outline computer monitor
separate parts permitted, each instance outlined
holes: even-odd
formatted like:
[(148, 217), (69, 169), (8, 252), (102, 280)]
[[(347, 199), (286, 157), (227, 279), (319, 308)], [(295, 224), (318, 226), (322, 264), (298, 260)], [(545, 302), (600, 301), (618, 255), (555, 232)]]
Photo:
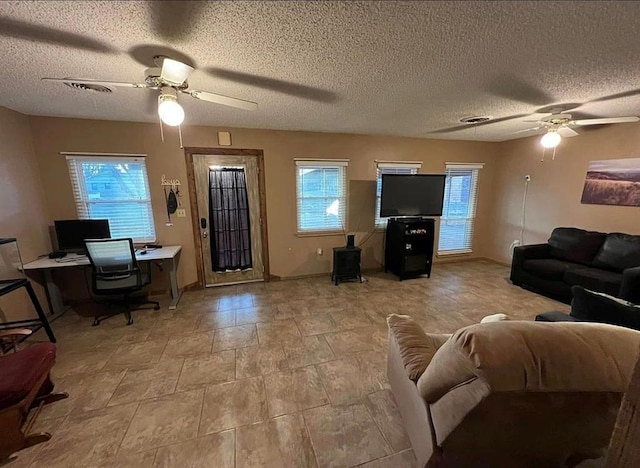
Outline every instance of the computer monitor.
[(105, 219), (85, 219), (83, 220), (55, 220), (54, 223), (58, 246), (58, 250), (75, 253), (85, 253), (84, 239), (99, 239), (110, 238), (109, 220)]

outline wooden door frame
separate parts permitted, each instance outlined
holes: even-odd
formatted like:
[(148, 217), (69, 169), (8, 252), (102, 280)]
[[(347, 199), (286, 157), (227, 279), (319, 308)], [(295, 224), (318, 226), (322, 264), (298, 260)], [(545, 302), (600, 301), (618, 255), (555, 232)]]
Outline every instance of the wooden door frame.
[(263, 278), (265, 282), (270, 281), (270, 273), (269, 260), (265, 181), (264, 174), (264, 159), (263, 150), (255, 149), (240, 149), (209, 147), (184, 147), (186, 163), (191, 215), (196, 253), (196, 262), (199, 288), (206, 288), (206, 281), (202, 256), (202, 244), (198, 212), (194, 167), (194, 155), (219, 156), (244, 156), (255, 157), (257, 162), (260, 205), (262, 251), (264, 270)]

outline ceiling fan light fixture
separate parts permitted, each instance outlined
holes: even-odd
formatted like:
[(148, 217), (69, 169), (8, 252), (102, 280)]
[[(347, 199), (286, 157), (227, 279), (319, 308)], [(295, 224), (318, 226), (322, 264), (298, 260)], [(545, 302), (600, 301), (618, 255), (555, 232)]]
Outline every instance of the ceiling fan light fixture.
[(177, 94), (175, 90), (169, 87), (163, 87), (161, 93), (158, 98), (158, 113), (162, 122), (170, 126), (179, 126), (184, 120), (185, 115), (184, 110), (181, 105), (177, 101)]
[(541, 145), (545, 148), (554, 148), (558, 146), (562, 139), (561, 135), (556, 131), (550, 131), (543, 135), (540, 141)]

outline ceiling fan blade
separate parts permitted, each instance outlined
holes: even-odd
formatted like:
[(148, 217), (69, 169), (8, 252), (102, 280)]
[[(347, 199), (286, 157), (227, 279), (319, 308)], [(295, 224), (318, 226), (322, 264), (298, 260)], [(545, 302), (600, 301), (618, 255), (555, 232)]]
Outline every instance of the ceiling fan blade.
[(631, 90), (610, 95), (588, 101), (589, 102), (599, 102), (618, 99), (622, 98), (631, 97), (635, 96), (640, 94), (640, 89), (634, 89), (636, 90)]
[(583, 105), (583, 103), (560, 102), (552, 104), (536, 109), (534, 113), (541, 114), (547, 114), (551, 115), (562, 114), (566, 113)]
[(573, 124), (578, 126), (595, 125), (602, 125), (618, 123), (636, 122), (640, 120), (640, 118), (636, 116), (630, 116), (628, 117), (623, 117), (603, 118), (589, 119), (577, 120), (573, 121)]
[(56, 29), (46, 26), (32, 24), (4, 17), (0, 17), (0, 36), (10, 37), (63, 46), (103, 53), (114, 53), (119, 52), (115, 48), (101, 41), (75, 33)]
[(544, 128), (545, 127), (539, 126), (537, 127), (530, 128), (528, 129), (520, 130), (513, 132), (510, 133), (512, 134), (516, 134), (532, 132), (538, 131)]
[(329, 103), (338, 101), (338, 97), (336, 93), (323, 89), (268, 77), (262, 76), (215, 67), (210, 67), (203, 70), (215, 77), (247, 85), (313, 101)]
[(533, 85), (516, 76), (510, 75), (502, 75), (492, 80), (487, 86), (486, 91), (494, 96), (537, 106), (554, 101), (553, 97), (542, 90), (537, 88)]
[(531, 114), (519, 114), (517, 115), (507, 116), (473, 124), (464, 124), (446, 128), (435, 130), (427, 133), (448, 133), (482, 126), (496, 123), (504, 121), (516, 119), (529, 116)]
[(564, 138), (568, 138), (572, 137), (577, 136), (580, 134), (574, 130), (570, 128), (565, 126), (560, 126), (562, 127), (558, 128), (557, 133), (561, 135)]
[(133, 83), (125, 82), (105, 81), (89, 79), (73, 78), (50, 78), (46, 77), (41, 79), (42, 81), (61, 82), (70, 84), (74, 83), (94, 85), (98, 85), (110, 87), (118, 87), (141, 88), (145, 88), (149, 87), (145, 84)]
[(183, 84), (194, 70), (194, 68), (179, 61), (168, 58), (164, 58), (162, 63), (161, 78), (170, 84), (177, 86), (179, 86)]
[(188, 94), (197, 99), (198, 99), (240, 109), (252, 111), (256, 110), (258, 107), (257, 103), (253, 102), (230, 97), (222, 95), (204, 91), (192, 90), (194, 91), (182, 91), (183, 93)]

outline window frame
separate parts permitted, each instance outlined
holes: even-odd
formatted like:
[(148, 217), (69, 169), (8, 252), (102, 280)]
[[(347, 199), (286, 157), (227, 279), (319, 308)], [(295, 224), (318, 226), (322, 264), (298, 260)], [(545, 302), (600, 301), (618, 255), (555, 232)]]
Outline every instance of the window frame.
[[(346, 230), (347, 214), (348, 192), (347, 170), (349, 159), (316, 159), (294, 158), (295, 165), (296, 209), (296, 235), (302, 236), (329, 235), (345, 234)], [(314, 228), (303, 228), (301, 225), (302, 218), (301, 205), (301, 198), (313, 198), (311, 197), (301, 197), (300, 186), (300, 179), (302, 168), (315, 168), (327, 168), (338, 169), (340, 193), (338, 197), (340, 206), (342, 207), (340, 219), (340, 227)]]
[[(437, 256), (458, 255), (471, 254), (473, 251), (473, 239), (475, 231), (475, 223), (477, 207), (479, 180), (480, 170), (484, 167), (484, 163), (446, 163), (445, 170), (446, 177), (445, 182), (445, 196), (443, 206), (443, 214), (440, 218), (437, 251)], [(462, 174), (467, 171), (471, 177), (471, 184), (469, 188), (469, 197), (467, 201), (467, 215), (463, 217), (452, 217), (448, 215), (451, 186), (451, 177)], [(463, 245), (457, 248), (451, 249), (442, 249), (440, 244), (442, 237), (442, 230), (446, 223), (452, 220), (458, 221), (463, 220), (465, 221)], [(470, 222), (470, 226), (466, 225)]]
[[(109, 200), (109, 203), (130, 203), (135, 202), (144, 204), (147, 208), (150, 222), (147, 227), (152, 235), (144, 237), (134, 237), (130, 235), (122, 236), (117, 237), (128, 237), (132, 238), (134, 243), (138, 244), (145, 243), (153, 243), (157, 241), (155, 222), (151, 197), (151, 193), (145, 155), (134, 155), (98, 154), (94, 155), (82, 153), (63, 153), (66, 157), (76, 211), (78, 219), (97, 219), (90, 216), (90, 205), (98, 202), (90, 200), (86, 179), (81, 172), (80, 165), (87, 162), (99, 164), (134, 163), (142, 164), (142, 168), (143, 176), (147, 198), (137, 199)], [(100, 216), (101, 220), (106, 216)]]
[[(376, 161), (376, 196), (374, 218), (374, 226), (376, 230), (384, 230), (386, 227), (388, 217), (381, 218), (379, 215), (380, 211), (381, 193), (378, 195), (378, 187), (381, 186), (381, 180), (382, 174), (402, 174), (413, 175), (418, 174), (422, 166), (422, 162), (418, 161)], [(397, 172), (402, 169), (405, 169), (411, 172)], [(389, 169), (389, 171), (385, 171), (385, 169)]]

